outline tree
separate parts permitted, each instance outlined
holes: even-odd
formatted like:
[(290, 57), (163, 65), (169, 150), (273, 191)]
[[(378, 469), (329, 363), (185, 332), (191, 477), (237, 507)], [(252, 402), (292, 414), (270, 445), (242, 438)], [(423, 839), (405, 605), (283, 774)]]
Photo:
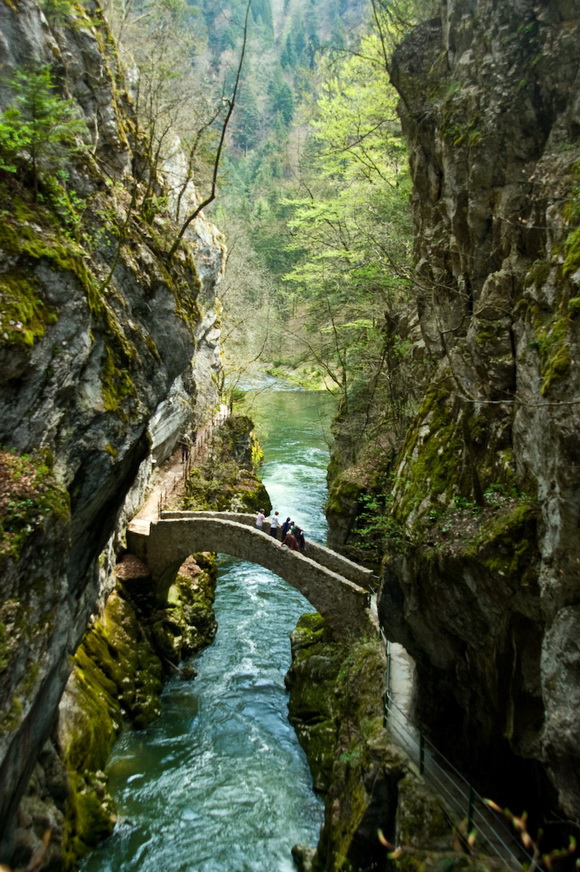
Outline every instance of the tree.
[(251, 88), (245, 87), (241, 93), (236, 117), (232, 137), (235, 147), (242, 149), (246, 151), (256, 146), (259, 140), (261, 120), (255, 95)]
[(168, 259), (171, 260), (179, 247), (183, 237), (190, 225), (205, 207), (212, 203), (216, 196), (217, 182), (221, 157), (223, 151), (227, 129), (234, 110), (239, 89), (247, 42), (248, 30), (248, 21), (252, 0), (248, 0), (244, 23), (242, 44), (231, 98), (225, 100), (226, 113), (223, 121), (215, 154), (210, 191), (206, 197), (201, 201), (187, 217), (182, 224), (176, 239), (168, 253)]
[(35, 69), (18, 69), (10, 83), (14, 95), (13, 101), (0, 116), (0, 168), (13, 173), (23, 166), (30, 172), (35, 202), (37, 198), (42, 171), (53, 175), (63, 168), (74, 153), (79, 153), (85, 147), (79, 137), (87, 130), (84, 120), (78, 118), (77, 109), (73, 101), (62, 98), (56, 92), (49, 67), (43, 66)]
[[(227, 394), (235, 390), (238, 384), (259, 371), (261, 358), (271, 359), (281, 354), (283, 324), (275, 285), (261, 258), (255, 252), (249, 238), (247, 221), (234, 217), (221, 211), (219, 215), (220, 225), (225, 232), (227, 244), (227, 254), (224, 277), (220, 286), (220, 299), (223, 305), (223, 312), (221, 329), (224, 355), (222, 388)], [(255, 316), (259, 310), (260, 317)]]
[(310, 138), (302, 166), (303, 195), (285, 201), (293, 213), (287, 222), (293, 237), (292, 249), (303, 252), (293, 269), (285, 276), (302, 302), (302, 322), (295, 324), (302, 336), (306, 354), (322, 368), (340, 391), (343, 412), (347, 410), (369, 427), (382, 409), (387, 409), (392, 424), (400, 428), (406, 400), (403, 374), (406, 349), (393, 330), (395, 314), (409, 295), (411, 224), (409, 202), (410, 185), (406, 151), (395, 111), (396, 98), (382, 60), (382, 42), (376, 33), (363, 40), (357, 53), (329, 65), (326, 79), (313, 109)]
[(271, 93), (271, 110), (273, 115), (280, 114), (284, 122), (288, 126), (291, 122), (294, 115), (294, 99), (292, 90), (287, 83), (281, 82), (277, 88)]
[(280, 63), (283, 69), (285, 70), (294, 66), (295, 62), (295, 53), (292, 35), (288, 32), (280, 58)]

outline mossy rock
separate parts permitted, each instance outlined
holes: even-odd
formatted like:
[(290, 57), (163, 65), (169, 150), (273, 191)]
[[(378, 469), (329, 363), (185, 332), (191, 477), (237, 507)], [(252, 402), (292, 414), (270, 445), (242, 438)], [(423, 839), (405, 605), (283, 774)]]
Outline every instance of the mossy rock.
[(40, 454), (19, 456), (0, 450), (0, 478), (2, 485), (0, 496), (0, 564), (3, 558), (18, 559), (26, 542), (45, 525), (48, 520), (54, 520), (62, 525), (68, 523), (70, 516), (70, 499), (67, 491), (57, 483), (53, 475), (49, 461)]
[(351, 468), (337, 477), (333, 482), (330, 488), (326, 506), (327, 515), (335, 513), (340, 514), (346, 512), (356, 505), (362, 494), (366, 493), (366, 487), (358, 478), (355, 471)]
[(192, 466), (185, 484), (185, 492), (182, 508), (197, 510), (256, 512), (262, 507), (268, 515), (272, 509), (271, 501), (265, 487), (256, 474), (258, 445), (251, 429), (253, 425), (250, 419), (244, 416), (235, 416), (223, 423), (216, 434), (207, 458), (198, 466)]
[(475, 558), (491, 572), (514, 582), (521, 586), (528, 584), (536, 577), (537, 560), (538, 556), (537, 545), (537, 525), (539, 513), (538, 507), (534, 502), (512, 503), (498, 515), (492, 516), (480, 529), (474, 539), (464, 545), (463, 554), (469, 558)]
[(32, 346), (43, 337), (49, 324), (55, 323), (58, 319), (57, 311), (45, 300), (42, 292), (33, 276), (28, 276), (23, 272), (4, 272), (0, 277), (0, 344)]
[(427, 844), (434, 851), (449, 851), (453, 849), (454, 837), (450, 829), (448, 816), (441, 803), (426, 786), (422, 779), (413, 774), (406, 774), (398, 783), (398, 802), (397, 823), (399, 843), (416, 849), (424, 849)]

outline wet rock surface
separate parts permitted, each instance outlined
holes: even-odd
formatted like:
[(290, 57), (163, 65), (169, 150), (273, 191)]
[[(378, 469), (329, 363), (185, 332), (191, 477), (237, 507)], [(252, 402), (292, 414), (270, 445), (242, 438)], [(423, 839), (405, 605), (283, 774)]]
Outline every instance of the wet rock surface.
[[(0, 858), (10, 858), (17, 806), (54, 724), (58, 705), (70, 670), (70, 657), (85, 634), (90, 618), (99, 614), (114, 584), (112, 568), (122, 548), (123, 523), (142, 501), (155, 466), (171, 453), (181, 432), (207, 416), (216, 403), (220, 353), (215, 298), (224, 250), (219, 232), (201, 217), (171, 262), (166, 256), (177, 230), (169, 212), (152, 217), (141, 207), (145, 189), (143, 148), (133, 108), (106, 25), (97, 9), (75, 9), (69, 20), (55, 21), (34, 2), (1, 5), (0, 14), (1, 109), (11, 101), (10, 75), (23, 66), (50, 65), (59, 98), (72, 100), (78, 117), (84, 122), (85, 150), (70, 158), (66, 172), (78, 198), (77, 230), (70, 229), (74, 210), (57, 208), (40, 179), (41, 197), (37, 197), (26, 175), (1, 174), (2, 197), (7, 204), (0, 232), (0, 268), (3, 312), (19, 312), (0, 324), (0, 440), (11, 460), (26, 457), (35, 470), (35, 494), (21, 496), (15, 475), (10, 478), (11, 526), (2, 526), (0, 548), (0, 644), (0, 695), (4, 717), (0, 733)], [(158, 195), (164, 193), (162, 167), (153, 184)], [(18, 638), (18, 646), (3, 642)]]
[(411, 148), (419, 312), (424, 342), (440, 363), (393, 470), (388, 541), (379, 610), (387, 635), (405, 645), (418, 664), (417, 721), (499, 802), (530, 811), (537, 821), (554, 813), (578, 821), (580, 781), (569, 773), (579, 768), (570, 737), (578, 731), (577, 608), (579, 589), (578, 412), (580, 389), (576, 308), (580, 277), (577, 256), (578, 133), (577, 62), (579, 39), (577, 15), (567, 3), (503, 5), (492, 1), (444, 3), (440, 16), (420, 26), (395, 52), (391, 73), (401, 98), (400, 115)]

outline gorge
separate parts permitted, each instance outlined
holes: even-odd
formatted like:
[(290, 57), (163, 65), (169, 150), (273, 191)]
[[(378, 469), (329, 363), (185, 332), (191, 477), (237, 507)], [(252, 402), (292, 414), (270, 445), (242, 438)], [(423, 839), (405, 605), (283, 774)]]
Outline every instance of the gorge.
[[(223, 274), (230, 252), (218, 227), (200, 213), (170, 257), (184, 220), (202, 200), (186, 158), (174, 144), (160, 157), (142, 117), (134, 70), (125, 70), (100, 4), (5, 0), (0, 5), (0, 187), (3, 214), (0, 229), (0, 861), (22, 869), (44, 851), (45, 868), (70, 869), (115, 823), (103, 769), (123, 717), (142, 728), (158, 716), (160, 687), (180, 662), (212, 640), (213, 563), (200, 554), (179, 572), (180, 631), (168, 632), (167, 603), (136, 604), (114, 567), (127, 553), (127, 528), (182, 436), (204, 427), (226, 395), (221, 332), (248, 333), (272, 369), (315, 360), (317, 375), (338, 388), (327, 509), (329, 546), (378, 572), (378, 619), (387, 638), (404, 646), (416, 664), (413, 720), (483, 793), (544, 829), (546, 851), (565, 846), (580, 828), (579, 725), (579, 587), (578, 372), (580, 129), (578, 3), (574, 0), (452, 0), (394, 4), (373, 0), (367, 11), (382, 69), (366, 79), (382, 88), (387, 74), (397, 93), (400, 130), (391, 117), (385, 127), (387, 173), (354, 116), (357, 102), (342, 82), (352, 112), (343, 131), (330, 83), (320, 99), (331, 146), (309, 145), (327, 161), (317, 180), (324, 189), (346, 180), (335, 201), (321, 201), (315, 188), (278, 199), (271, 192), (296, 172), (305, 126), (292, 128), (287, 73), (293, 51), (315, 77), (316, 32), (330, 39), (332, 18), (360, 26), (362, 3), (321, 3), (319, 21), (296, 0), (283, 6), (308, 26), (288, 42), (280, 4), (256, 3), (255, 27), (273, 31), (286, 59), (267, 96), (273, 107), (268, 155), (283, 141), (291, 156), (287, 171), (262, 162), (251, 220), (263, 233), (255, 249), (274, 272), (279, 312), (266, 318), (255, 269), (243, 304), (252, 324), (220, 303), (220, 286), (243, 285), (238, 273)], [(304, 657), (307, 649), (328, 666), (330, 688), (340, 685), (341, 668), (319, 625), (307, 623), (296, 631), (291, 713), (304, 737), (309, 716), (335, 741), (316, 748), (321, 766), (310, 765), (327, 795), (325, 825), (313, 870), (364, 869), (389, 861), (369, 847), (388, 820), (390, 840), (405, 832), (409, 866), (419, 850), (439, 850), (394, 821), (406, 769), (380, 732), (382, 658), (363, 646), (351, 658), (362, 692), (324, 690)], [(244, 472), (218, 510), (229, 510), (244, 490), (248, 512), (267, 496), (256, 481), (250, 422), (231, 435), (229, 449)], [(405, 197), (388, 203), (400, 213), (391, 223), (375, 194), (405, 186), (400, 128), (409, 150), (413, 253), (407, 252)], [(231, 184), (249, 188), (243, 162), (259, 123), (232, 130)], [(360, 190), (346, 152), (373, 181), (365, 209), (344, 194)], [(226, 54), (237, 42), (204, 6), (204, 26)], [(92, 657), (109, 656), (106, 686), (94, 692)], [(83, 722), (76, 706), (85, 693), (103, 704)], [(212, 482), (195, 469), (188, 496), (194, 502)], [(369, 731), (355, 755), (348, 729), (359, 720)], [(312, 296), (281, 293), (282, 273)], [(322, 226), (335, 234), (326, 251), (316, 250)], [(203, 612), (200, 634), (185, 629), (193, 611)], [(203, 606), (187, 601), (194, 579), (203, 590)], [(277, 319), (279, 332), (264, 339), (258, 328)], [(285, 223), (292, 241), (284, 254), (277, 235)], [(310, 359), (290, 344), (298, 329)], [(252, 101), (246, 95), (239, 107), (248, 120)], [(147, 567), (134, 563), (135, 578), (147, 578)], [(319, 317), (309, 333), (308, 305)], [(230, 461), (216, 449), (214, 468)], [(89, 767), (82, 744), (97, 754)], [(366, 232), (364, 253), (355, 231)], [(369, 143), (365, 165), (359, 144)]]

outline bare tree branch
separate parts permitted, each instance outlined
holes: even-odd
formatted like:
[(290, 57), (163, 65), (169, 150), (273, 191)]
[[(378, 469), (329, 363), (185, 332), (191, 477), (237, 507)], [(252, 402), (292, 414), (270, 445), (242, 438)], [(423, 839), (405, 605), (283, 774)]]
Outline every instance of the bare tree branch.
[(211, 189), (209, 194), (188, 217), (183, 224), (174, 243), (168, 253), (168, 259), (171, 260), (181, 243), (182, 238), (190, 225), (205, 207), (215, 199), (220, 161), (228, 125), (234, 110), (246, 50), (248, 29), (248, 21), (252, 0), (248, 0), (245, 16), (242, 47), (232, 95), (228, 102), (228, 109), (222, 127), (213, 169)]

